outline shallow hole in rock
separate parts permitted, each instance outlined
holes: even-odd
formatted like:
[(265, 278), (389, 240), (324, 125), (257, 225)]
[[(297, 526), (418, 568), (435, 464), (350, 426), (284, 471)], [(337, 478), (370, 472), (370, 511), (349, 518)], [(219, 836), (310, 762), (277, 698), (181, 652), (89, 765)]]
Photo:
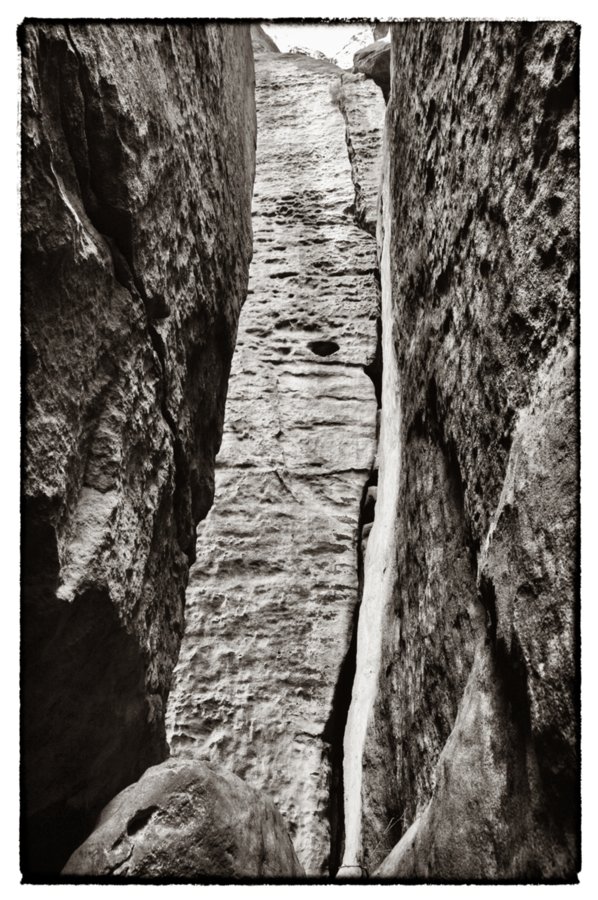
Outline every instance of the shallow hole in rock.
[(137, 811), (127, 825), (127, 834), (131, 836), (144, 827), (149, 821), (152, 816), (158, 810), (158, 806), (154, 805)]
[(334, 341), (310, 341), (307, 346), (314, 354), (322, 357), (326, 357), (335, 353), (340, 349), (338, 344)]

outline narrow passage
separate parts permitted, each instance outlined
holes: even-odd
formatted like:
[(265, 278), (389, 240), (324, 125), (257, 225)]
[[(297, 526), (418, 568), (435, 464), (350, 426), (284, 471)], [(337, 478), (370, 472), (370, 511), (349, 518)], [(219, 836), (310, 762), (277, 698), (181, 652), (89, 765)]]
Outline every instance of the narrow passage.
[(334, 65), (304, 57), (263, 52), (256, 57), (258, 128), (257, 166), (254, 202), (254, 251), (248, 296), (241, 317), (228, 394), (224, 437), (217, 463), (215, 505), (198, 529), (197, 560), (191, 572), (187, 595), (186, 630), (169, 704), (169, 737), (172, 753), (200, 755), (229, 768), (274, 799), (287, 822), (298, 855), (308, 875), (327, 875), (340, 864), (342, 797), (338, 792), (344, 724), (352, 685), (345, 682), (359, 590), (357, 549), (362, 537), (362, 500), (376, 457), (377, 398), (371, 375), (377, 356), (378, 281), (375, 240), (355, 223), (355, 192), (343, 117), (333, 97), (340, 73)]

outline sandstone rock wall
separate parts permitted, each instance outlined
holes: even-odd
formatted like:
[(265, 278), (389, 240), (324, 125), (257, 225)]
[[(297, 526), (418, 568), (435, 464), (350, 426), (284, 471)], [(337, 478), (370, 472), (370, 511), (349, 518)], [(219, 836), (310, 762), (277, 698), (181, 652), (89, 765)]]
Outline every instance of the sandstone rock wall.
[[(347, 846), (344, 864), (375, 870), (396, 840), (403, 838), (376, 872), (383, 877), (468, 880), (572, 878), (578, 867), (578, 738), (575, 702), (577, 688), (576, 649), (578, 439), (575, 353), (578, 294), (577, 28), (567, 23), (409, 23), (393, 26), (391, 91), (386, 124), (386, 180), (378, 236), (388, 260), (382, 264), (384, 362), (381, 463), (376, 518), (366, 552), (364, 602), (373, 593), (371, 616), (360, 615), (356, 679), (345, 744)], [(396, 407), (393, 466), (384, 467), (387, 405)], [(364, 694), (359, 687), (373, 658), (375, 687)], [(394, 504), (395, 515), (378, 522), (382, 504)], [(375, 538), (378, 528), (387, 530), (382, 545)], [(379, 591), (382, 573), (393, 583)], [(386, 373), (396, 362), (396, 381)]]
[[(109, 799), (96, 831), (70, 861), (66, 872), (178, 877), (300, 875), (353, 876), (451, 881), (573, 879), (579, 866), (577, 671), (578, 512), (577, 341), (578, 307), (578, 29), (569, 23), (408, 22), (392, 25), (388, 106), (381, 152), (382, 92), (373, 82), (306, 55), (277, 53), (266, 32), (254, 25), (259, 130), (253, 216), (256, 250), (232, 368), (213, 510), (214, 458), (221, 439), (224, 397), (251, 252), (250, 210), (255, 146), (253, 64), (248, 26), (24, 26), (23, 45), (23, 298), (26, 387), (23, 591), (24, 870), (57, 873)], [(167, 728), (174, 759), (153, 767), (167, 755), (163, 712), (184, 627), (185, 633), (168, 708)]]
[[(342, 737), (350, 688), (353, 625), (358, 599), (358, 569), (362, 500), (375, 457), (377, 405), (375, 387), (365, 370), (376, 362), (378, 291), (375, 241), (355, 223), (356, 168), (352, 173), (345, 135), (346, 123), (337, 106), (341, 72), (330, 64), (295, 55), (265, 54), (256, 57), (258, 142), (254, 213), (255, 255), (231, 373), (224, 438), (217, 464), (215, 505), (198, 531), (197, 560), (191, 572), (186, 609), (186, 629), (167, 714), (172, 753), (204, 757), (227, 766), (272, 797), (288, 822), (297, 854), (308, 874), (327, 874), (339, 864)], [(364, 145), (366, 126), (362, 121), (359, 138)], [(366, 208), (376, 201), (368, 194)]]
[(382, 166), (382, 142), (385, 108), (381, 93), (372, 81), (367, 79), (363, 75), (345, 74), (340, 77), (340, 86), (338, 92), (338, 103), (346, 124), (346, 139), (355, 191), (355, 218), (359, 226), (375, 238), (377, 224), (379, 191), (381, 186)]
[(195, 551), (195, 526), (212, 502), (214, 456), (219, 446), (228, 373), (240, 308), (245, 298), (252, 245), (250, 211), (254, 166), (255, 130), (253, 63), (248, 26), (25, 24), (20, 33), (23, 68), (22, 136), (23, 318), (26, 367), (25, 470), (23, 517), (23, 657), (24, 871), (55, 872), (90, 829), (101, 806), (166, 754), (164, 707), (183, 629), (184, 590)]

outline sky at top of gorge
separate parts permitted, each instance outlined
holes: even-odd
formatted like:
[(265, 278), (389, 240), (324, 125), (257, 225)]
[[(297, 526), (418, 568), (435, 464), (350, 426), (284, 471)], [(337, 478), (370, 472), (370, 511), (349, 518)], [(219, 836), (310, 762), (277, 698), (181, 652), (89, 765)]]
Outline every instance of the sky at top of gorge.
[(329, 24), (324, 22), (320, 24), (279, 24), (275, 21), (262, 23), (265, 31), (274, 41), (281, 52), (287, 52), (296, 47), (312, 52), (317, 50), (330, 59), (336, 59), (341, 67), (349, 69), (352, 65), (352, 54), (358, 49), (374, 41), (370, 23), (366, 21), (346, 22), (338, 24)]

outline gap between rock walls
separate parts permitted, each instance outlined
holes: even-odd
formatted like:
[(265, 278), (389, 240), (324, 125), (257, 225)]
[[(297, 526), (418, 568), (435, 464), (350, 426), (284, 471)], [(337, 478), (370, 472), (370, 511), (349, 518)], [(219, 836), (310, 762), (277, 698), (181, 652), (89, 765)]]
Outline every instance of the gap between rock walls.
[[(22, 293), (24, 352), (23, 609), (21, 870), (25, 882), (58, 877), (180, 878), (437, 881), (577, 881), (580, 866), (578, 673), (579, 542), (578, 369), (579, 287), (578, 28), (575, 24), (405, 20), (349, 71), (298, 46), (282, 53), (259, 25), (51, 24), (36, 19), (22, 25)], [(372, 80), (381, 60), (388, 68), (385, 91)]]
[[(377, 264), (374, 273), (376, 286), (375, 301), (376, 323), (376, 344), (374, 357), (371, 363), (362, 368), (372, 382), (377, 402), (376, 421), (376, 453), (361, 496), (357, 533), (356, 562), (358, 593), (353, 615), (350, 641), (340, 670), (330, 714), (323, 736), (323, 741), (330, 744), (331, 783), (330, 788), (330, 833), (331, 837), (329, 871), (331, 877), (335, 879), (342, 863), (345, 837), (344, 812), (344, 740), (357, 664), (357, 641), (359, 625), (359, 617), (364, 585), (364, 561), (368, 538), (374, 521), (378, 486), (378, 454), (382, 401), (382, 377), (383, 371), (380, 269)], [(365, 213), (365, 203), (356, 172), (356, 154), (351, 142), (349, 120), (342, 101), (342, 76), (339, 76), (340, 90), (335, 86), (331, 89), (331, 95), (345, 122), (345, 132), (347, 151), (354, 183), (355, 199), (350, 211), (355, 223), (364, 233), (364, 240), (377, 243)]]
[[(254, 249), (248, 296), (240, 322), (228, 393), (224, 437), (216, 479), (216, 501), (208, 519), (198, 528), (197, 565), (191, 573), (186, 606), (187, 632), (169, 700), (168, 727), (172, 751), (179, 756), (206, 752), (212, 761), (238, 771), (247, 782), (269, 794), (285, 816), (301, 863), (310, 877), (335, 877), (343, 854), (344, 826), (343, 747), (355, 672), (358, 609), (363, 578), (363, 551), (373, 519), (377, 474), (377, 433), (381, 388), (380, 282), (375, 236), (377, 180), (363, 178), (373, 160), (360, 152), (369, 135), (380, 164), (384, 103), (379, 88), (360, 80), (347, 85), (353, 104), (346, 116), (333, 101), (331, 86), (340, 84), (341, 70), (326, 62), (272, 55), (256, 62), (258, 127), (256, 183), (252, 210)], [(205, 661), (215, 647), (232, 662), (229, 674)], [(262, 698), (282, 690), (280, 711), (273, 715)], [(284, 650), (288, 625), (300, 633), (295, 647)], [(247, 525), (244, 498), (254, 503), (255, 530)], [(247, 406), (259, 392), (258, 415)], [(275, 687), (260, 687), (266, 670)], [(294, 103), (282, 102), (282, 82)], [(258, 659), (247, 638), (263, 647)], [(235, 619), (234, 607), (243, 608), (243, 617)], [(235, 601), (221, 610), (223, 596)], [(284, 709), (285, 728), (277, 730)]]

